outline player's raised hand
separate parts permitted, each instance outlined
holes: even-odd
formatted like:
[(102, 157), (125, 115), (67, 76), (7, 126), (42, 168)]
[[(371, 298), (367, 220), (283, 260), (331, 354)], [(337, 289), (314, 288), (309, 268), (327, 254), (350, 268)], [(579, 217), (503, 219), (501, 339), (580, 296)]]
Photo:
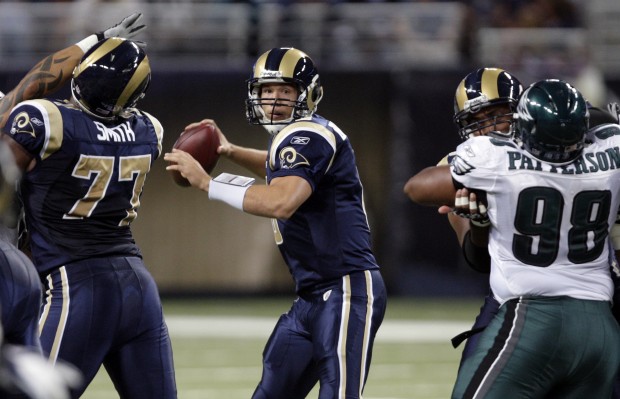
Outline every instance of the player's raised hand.
[[(134, 12), (134, 13), (126, 17), (115, 25), (104, 30), (90, 35), (75, 44), (82, 50), (82, 53), (86, 53), (93, 46), (100, 41), (112, 37), (118, 37), (128, 39), (132, 38), (147, 27), (146, 25), (140, 23), (142, 19), (142, 13), (138, 12)], [(143, 48), (146, 48), (146, 43), (141, 41), (134, 41), (137, 45)]]
[(98, 36), (101, 35), (101, 39), (106, 39), (112, 37), (119, 37), (129, 39), (133, 37), (146, 28), (146, 25), (141, 23), (143, 15), (139, 12), (134, 12), (134, 13), (124, 18), (119, 22), (113, 26), (106, 29), (99, 33)]

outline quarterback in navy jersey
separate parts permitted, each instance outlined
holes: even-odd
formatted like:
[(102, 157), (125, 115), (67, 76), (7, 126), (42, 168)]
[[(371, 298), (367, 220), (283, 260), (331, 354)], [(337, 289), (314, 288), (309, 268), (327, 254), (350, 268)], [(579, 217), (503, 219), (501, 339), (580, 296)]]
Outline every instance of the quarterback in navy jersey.
[(152, 164), (161, 152), (163, 128), (156, 118), (134, 107), (143, 96), (150, 82), (150, 63), (144, 50), (133, 41), (111, 37), (99, 42), (87, 51), (74, 71), (71, 82), (72, 99), (67, 101), (31, 100), (20, 103), (12, 110), (5, 129), (19, 165), (25, 171), (20, 187), (24, 204), (33, 260), (46, 289), (40, 323), (41, 345), (51, 363), (61, 360), (76, 366), (84, 376), (83, 384), (72, 391), (72, 397), (80, 397), (103, 363), (121, 397), (134, 398), (177, 398), (171, 347), (156, 284), (145, 266), (130, 229), (131, 222), (136, 218), (143, 186)]
[(268, 156), (267, 181), (284, 176), (299, 176), (311, 185), (313, 193), (289, 219), (277, 219), (277, 229), (282, 237), (279, 247), (297, 285), (297, 292), (303, 293), (321, 289), (321, 285), (357, 271), (375, 270), (379, 268), (371, 250), (371, 237), (363, 205), (363, 193), (355, 162), (353, 150), (348, 139), (336, 125), (317, 115), (313, 115), (309, 120), (298, 122), (272, 137)]
[(364, 206), (362, 185), (358, 174), (354, 152), (346, 135), (333, 123), (314, 113), (323, 94), (317, 70), (312, 60), (302, 51), (292, 48), (274, 48), (260, 56), (254, 66), (252, 77), (248, 81), (248, 97), (246, 101), (246, 116), (251, 124), (262, 125), (271, 135), (267, 152), (238, 146), (229, 142), (213, 120), (207, 119), (187, 127), (192, 128), (200, 124), (208, 124), (216, 127), (220, 140), (219, 153), (261, 177), (265, 177), (265, 165), (267, 185), (253, 184), (253, 179), (224, 173), (212, 179), (192, 156), (178, 149), (164, 155), (171, 163), (167, 170), (178, 170), (195, 187), (208, 192), (209, 198), (222, 201), (247, 213), (271, 218), (275, 240), (295, 281), (297, 297), (289, 311), (281, 316), (263, 352), (263, 371), (262, 378), (253, 395), (253, 399), (274, 398), (304, 398), (319, 381), (319, 399), (361, 398), (370, 365), (374, 339), (384, 316), (386, 304), (386, 290), (371, 248), (371, 234)]

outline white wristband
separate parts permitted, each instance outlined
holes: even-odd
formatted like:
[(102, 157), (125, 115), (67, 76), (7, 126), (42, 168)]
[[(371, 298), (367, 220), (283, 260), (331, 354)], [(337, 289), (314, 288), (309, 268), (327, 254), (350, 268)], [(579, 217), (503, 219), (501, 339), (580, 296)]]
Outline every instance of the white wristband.
[(255, 179), (224, 173), (211, 180), (208, 195), (209, 199), (222, 201), (233, 207), (243, 211), (243, 202), (246, 192), (254, 181)]
[(76, 43), (77, 46), (81, 48), (82, 52), (85, 53), (99, 41), (97, 34), (93, 34), (81, 40), (80, 42)]

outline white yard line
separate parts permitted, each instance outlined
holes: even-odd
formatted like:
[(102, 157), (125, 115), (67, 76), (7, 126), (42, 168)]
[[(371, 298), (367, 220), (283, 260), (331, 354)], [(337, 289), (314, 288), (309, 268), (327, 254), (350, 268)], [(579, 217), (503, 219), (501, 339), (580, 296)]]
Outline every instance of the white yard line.
[[(167, 324), (172, 337), (181, 337), (194, 338), (208, 337), (258, 339), (267, 338), (271, 332), (277, 320), (274, 318), (256, 317), (200, 316), (189, 316), (171, 315), (166, 317)], [(472, 324), (460, 321), (423, 321), (385, 320), (382, 325), (377, 335), (377, 342), (443, 342), (448, 341), (454, 336), (470, 328)]]

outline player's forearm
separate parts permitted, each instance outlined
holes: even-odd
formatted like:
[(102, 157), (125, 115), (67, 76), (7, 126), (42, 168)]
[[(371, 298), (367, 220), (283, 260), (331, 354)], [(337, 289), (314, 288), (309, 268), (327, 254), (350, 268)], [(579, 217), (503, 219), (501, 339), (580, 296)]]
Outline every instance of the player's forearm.
[(37, 63), (24, 77), (13, 90), (10, 91), (0, 102), (0, 128), (3, 128), (11, 110), (15, 105), (23, 101), (31, 99), (44, 97), (55, 92), (61, 87), (71, 78), (73, 70), (80, 60), (83, 54), (81, 49), (77, 45), (73, 45), (46, 57)]
[(228, 158), (235, 163), (245, 168), (259, 177), (264, 178), (266, 173), (265, 168), (265, 164), (267, 157), (267, 151), (254, 149), (235, 145), (231, 145), (231, 150), (227, 155)]
[(456, 192), (450, 171), (449, 166), (433, 166), (424, 169), (409, 179), (403, 189), (405, 194), (413, 201), (421, 205), (434, 206), (440, 206), (444, 205), (453, 206)]
[(255, 185), (247, 190), (243, 203), (243, 208), (244, 212), (260, 216), (284, 220), (289, 219), (305, 201), (309, 198), (312, 193), (312, 189), (309, 183), (303, 178), (296, 176), (288, 176), (277, 178), (272, 180), (269, 185)]

